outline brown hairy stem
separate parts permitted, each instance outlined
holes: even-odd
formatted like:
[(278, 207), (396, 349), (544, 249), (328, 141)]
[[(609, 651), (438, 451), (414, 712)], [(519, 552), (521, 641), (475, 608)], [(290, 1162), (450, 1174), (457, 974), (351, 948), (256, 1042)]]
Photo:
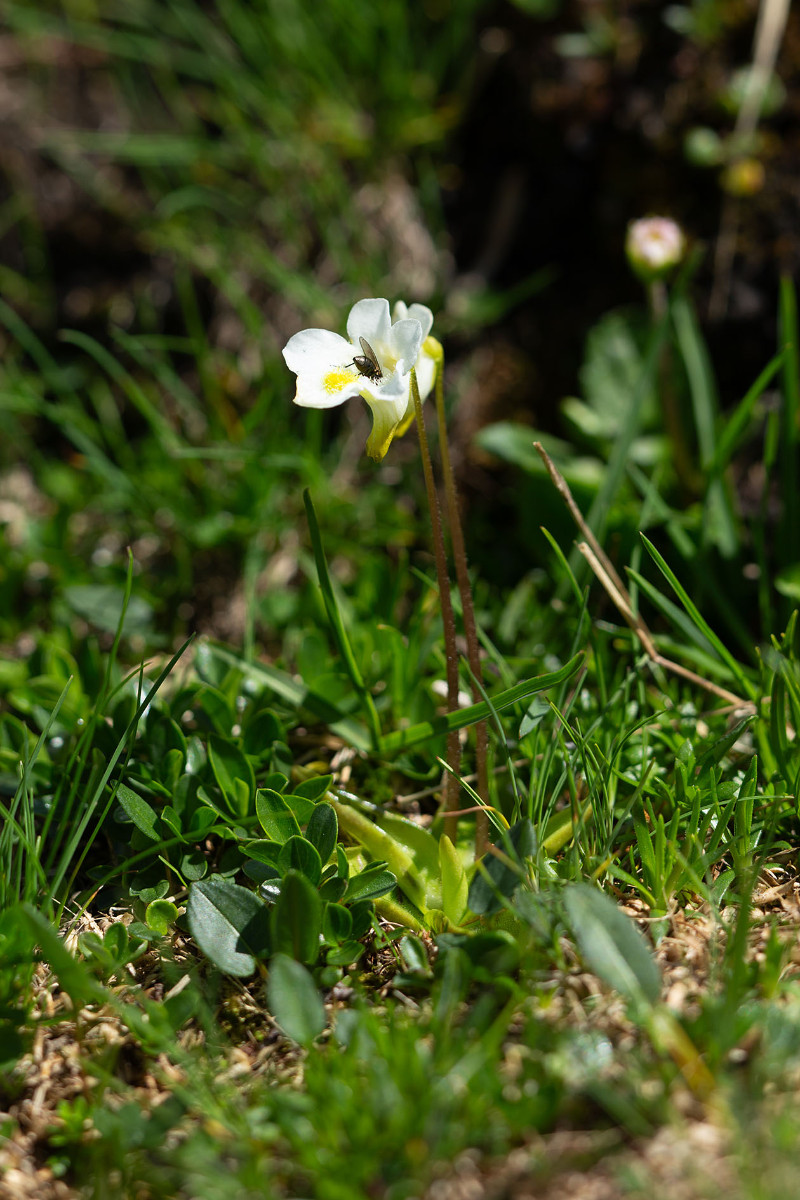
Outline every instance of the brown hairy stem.
[[(416, 374), (412, 369), (411, 384), (426, 489), (431, 521), (433, 545), (444, 632), (448, 712), (455, 712), (458, 707), (458, 658), (455, 623), (450, 591), (450, 582), (442, 528), (441, 514), (434, 480), (432, 464)], [(446, 772), (443, 784), (444, 808), (449, 815), (445, 816), (444, 833), (455, 843), (458, 817), (451, 814), (458, 804), (460, 763), (461, 757), (459, 734), (457, 730), (447, 734), (447, 762), (450, 770)]]
[[(441, 462), (446, 494), (447, 514), (457, 581), (460, 594), (468, 662), (472, 678), (472, 691), (474, 702), (479, 703), (483, 700), (481, 663), (473, 598), (460, 513), (458, 495), (450, 457), (447, 435), (443, 380), (443, 363), (441, 358), (437, 364), (435, 391)], [(489, 804), (488, 758), (488, 727), (485, 719), (475, 725), (477, 792), (483, 805)], [(479, 858), (485, 853), (488, 843), (488, 815), (478, 808), (475, 827), (475, 858)]]

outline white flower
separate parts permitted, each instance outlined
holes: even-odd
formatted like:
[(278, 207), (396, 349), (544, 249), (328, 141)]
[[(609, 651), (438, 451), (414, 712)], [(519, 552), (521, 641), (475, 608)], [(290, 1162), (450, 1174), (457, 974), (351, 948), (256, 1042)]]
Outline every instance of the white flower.
[(649, 217), (633, 221), (628, 226), (626, 242), (626, 253), (630, 263), (636, 273), (647, 281), (660, 278), (674, 268), (682, 260), (685, 250), (685, 238), (680, 226), (670, 218), (660, 217)]
[(361, 395), (371, 407), (374, 425), (367, 443), (367, 452), (375, 461), (383, 458), (394, 436), (404, 433), (414, 416), (414, 406), (410, 388), (410, 371), (416, 366), (420, 396), (424, 400), (433, 386), (436, 362), (431, 349), (437, 345), (428, 335), (433, 321), (431, 310), (415, 303), (408, 310), (403, 303), (397, 303), (392, 323), (387, 299), (363, 299), (353, 306), (347, 320), (348, 340), (331, 331), (318, 329), (305, 330), (293, 335), (282, 352), (287, 365), (297, 376), (295, 403), (303, 407), (322, 408), (336, 407), (352, 396)]

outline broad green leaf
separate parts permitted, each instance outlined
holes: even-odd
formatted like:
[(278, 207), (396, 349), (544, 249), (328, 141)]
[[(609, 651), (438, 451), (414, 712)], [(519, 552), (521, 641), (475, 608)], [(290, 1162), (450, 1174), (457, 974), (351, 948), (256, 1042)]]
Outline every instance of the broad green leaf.
[(287, 840), (281, 848), (277, 866), (283, 875), (290, 870), (300, 871), (316, 888), (322, 873), (322, 863), (318, 852), (313, 844), (301, 835), (295, 835)]
[(113, 584), (80, 584), (66, 587), (63, 594), (66, 601), (78, 614), (104, 632), (113, 634), (117, 631), (124, 608), (123, 632), (127, 637), (147, 632), (152, 622), (153, 612), (152, 606), (140, 596), (126, 597), (124, 588)]
[(315, 775), (299, 783), (294, 790), (294, 795), (302, 796), (313, 801), (320, 801), (324, 796), (325, 792), (329, 790), (334, 778), (330, 775), (319, 776)]
[(336, 903), (329, 903), (325, 905), (323, 916), (323, 935), (326, 941), (335, 944), (345, 941), (351, 936), (353, 923), (350, 911), (343, 905)]
[(336, 813), (330, 804), (320, 802), (315, 808), (308, 822), (306, 829), (306, 837), (316, 848), (323, 864), (327, 863), (336, 845), (338, 834), (338, 823)]
[(326, 961), (329, 966), (347, 966), (352, 963), (357, 961), (360, 956), (364, 951), (364, 946), (357, 941), (351, 940), (343, 943), (339, 946), (329, 950), (326, 956)]
[(576, 884), (565, 889), (564, 901), (568, 917), (582, 954), (588, 965), (603, 981), (635, 1004), (649, 1006), (657, 1004), (661, 989), (660, 972), (646, 941), (631, 919), (621, 912), (615, 903), (599, 889), (588, 884)]
[(427, 974), (430, 970), (430, 963), (424, 943), (416, 936), (409, 934), (402, 938), (399, 945), (406, 971)]
[(145, 915), (145, 923), (157, 933), (163, 936), (167, 934), (178, 915), (178, 907), (173, 903), (165, 899), (152, 901), (147, 907)]
[(268, 929), (268, 909), (258, 897), (247, 889), (216, 876), (192, 885), (187, 906), (187, 915), (190, 932), (201, 950), (220, 970), (232, 975), (247, 976), (255, 971), (257, 958), (263, 957), (269, 948)]
[(159, 815), (147, 802), (131, 789), (123, 784), (119, 784), (114, 798), (132, 822), (145, 836), (154, 841), (161, 841), (158, 831)]
[(285, 799), (288, 806), (293, 813), (300, 826), (306, 825), (310, 819), (316, 807), (316, 803), (297, 793), (285, 794)]
[(243, 747), (246, 753), (260, 759), (267, 755), (273, 744), (276, 740), (283, 740), (285, 733), (275, 715), (270, 710), (263, 710), (258, 713), (244, 725), (242, 735)]
[(461, 858), (447, 835), (442, 835), (439, 841), (439, 861), (442, 884), (442, 908), (449, 922), (453, 925), (458, 925), (466, 912), (469, 888), (466, 872)]
[(410, 899), (423, 910), (427, 907), (428, 892), (427, 881), (415, 864), (412, 854), (393, 837), (351, 806), (337, 801), (332, 804), (338, 819), (339, 827), (361, 844), (374, 859), (384, 861)]
[(280, 952), (271, 959), (267, 992), (271, 1011), (284, 1033), (293, 1040), (307, 1048), (326, 1027), (326, 1018), (322, 1001), (309, 972), (300, 962)]
[(395, 813), (381, 811), (375, 806), (374, 821), (395, 840), (411, 852), (415, 866), (429, 887), (429, 881), (437, 879), (439, 869), (439, 850), (438, 841), (430, 831)]
[(269, 864), (276, 865), (280, 856), (281, 844), (271, 840), (263, 839), (259, 839), (251, 842), (247, 842), (242, 848), (254, 859), (260, 862)]
[(302, 962), (313, 964), (319, 955), (322, 920), (322, 902), (317, 891), (304, 875), (295, 870), (289, 870), (283, 880), (280, 894), (272, 910), (271, 923), (275, 950)]
[(373, 900), (390, 892), (398, 882), (395, 876), (388, 869), (382, 869), (375, 871), (366, 870), (350, 878), (345, 898), (349, 902), (360, 900)]
[(243, 816), (247, 815), (251, 798), (255, 790), (255, 779), (252, 766), (247, 758), (235, 743), (213, 733), (208, 740), (209, 761), (215, 778), (232, 813), (236, 816)]
[(272, 840), (282, 844), (291, 836), (300, 835), (300, 827), (296, 818), (289, 807), (284, 797), (279, 793), (265, 788), (256, 790), (256, 811), (258, 819), (264, 831)]

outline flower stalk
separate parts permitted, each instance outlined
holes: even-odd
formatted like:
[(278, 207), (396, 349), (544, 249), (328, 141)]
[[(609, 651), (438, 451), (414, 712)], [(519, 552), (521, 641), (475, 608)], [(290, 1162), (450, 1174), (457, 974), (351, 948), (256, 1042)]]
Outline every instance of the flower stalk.
[[(458, 656), (455, 623), (450, 591), (450, 581), (442, 528), (441, 513), (433, 473), (433, 469), (416, 372), (411, 370), (411, 393), (413, 398), (425, 484), (431, 521), (433, 544), (444, 632), (448, 712), (454, 712), (458, 706)], [(443, 795), (445, 813), (444, 833), (455, 843), (458, 817), (455, 812), (458, 802), (460, 762), (461, 757), (458, 731), (448, 733), (446, 754), (449, 770), (445, 773)]]
[[(471, 675), (473, 700), (478, 704), (483, 700), (481, 662), (473, 598), (460, 513), (458, 494), (450, 456), (447, 434), (443, 379), (443, 354), (438, 357), (435, 385), (435, 393), (442, 472), (444, 481), (449, 529), (457, 582), (460, 594), (468, 663)], [(475, 728), (476, 740), (475, 750), (476, 760), (477, 792), (482, 805), (489, 805), (488, 768), (488, 728), (485, 720), (477, 723)], [(476, 814), (475, 839), (475, 858), (479, 858), (485, 853), (488, 843), (488, 815), (482, 807)]]

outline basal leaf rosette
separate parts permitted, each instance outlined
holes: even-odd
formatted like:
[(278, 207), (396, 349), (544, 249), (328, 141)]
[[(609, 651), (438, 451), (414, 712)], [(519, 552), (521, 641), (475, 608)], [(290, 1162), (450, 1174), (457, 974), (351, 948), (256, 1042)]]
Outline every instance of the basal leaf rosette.
[[(299, 332), (290, 339), (282, 353), (287, 365), (297, 376), (295, 403), (303, 407), (332, 408), (355, 396), (362, 396), (372, 410), (373, 424), (366, 448), (368, 455), (378, 462), (383, 458), (394, 436), (404, 433), (415, 413), (410, 385), (412, 369), (416, 368), (420, 394), (423, 399), (432, 390), (437, 362), (425, 345), (435, 342), (429, 336), (433, 315), (425, 306), (396, 304), (393, 322), (387, 299), (362, 299), (353, 306), (347, 321), (347, 339), (329, 330), (311, 329)], [(371, 353), (367, 356), (363, 341)]]

